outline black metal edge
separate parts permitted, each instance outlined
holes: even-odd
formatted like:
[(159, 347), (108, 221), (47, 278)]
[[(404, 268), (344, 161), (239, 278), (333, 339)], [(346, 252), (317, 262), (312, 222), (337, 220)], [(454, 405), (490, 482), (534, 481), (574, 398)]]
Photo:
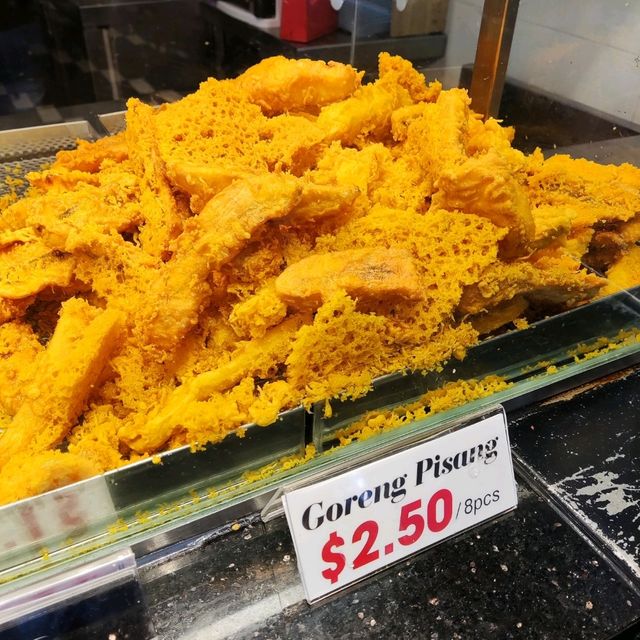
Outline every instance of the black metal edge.
[(570, 377), (551, 384), (503, 402), (506, 411), (511, 411), (535, 404), (567, 391), (572, 390), (606, 376), (629, 368), (640, 363), (640, 352), (636, 352), (609, 362), (603, 363), (586, 371), (577, 373)]

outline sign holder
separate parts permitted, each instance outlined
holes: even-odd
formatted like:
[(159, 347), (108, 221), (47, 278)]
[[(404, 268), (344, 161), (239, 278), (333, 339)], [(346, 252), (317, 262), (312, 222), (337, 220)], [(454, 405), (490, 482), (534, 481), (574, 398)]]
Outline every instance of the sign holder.
[(299, 570), (308, 602), (315, 603), (423, 550), (504, 515), (517, 507), (517, 495), (504, 409), (499, 406), (442, 425), (436, 430), (418, 433), (414, 437), (367, 450), (359, 457), (334, 465), (329, 465), (284, 487), (263, 511), (263, 520), (268, 521), (282, 512), (279, 502), (283, 504), (296, 549)]

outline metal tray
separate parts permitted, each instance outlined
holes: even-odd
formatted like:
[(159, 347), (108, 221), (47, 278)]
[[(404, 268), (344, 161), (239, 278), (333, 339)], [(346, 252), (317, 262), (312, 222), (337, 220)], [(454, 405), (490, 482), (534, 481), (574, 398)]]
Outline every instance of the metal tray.
[[(334, 402), (332, 418), (324, 418), (324, 404), (318, 404), (308, 414), (300, 408), (283, 413), (275, 424), (266, 428), (248, 424), (243, 438), (233, 436), (194, 452), (184, 447), (48, 493), (0, 508), (0, 599), (3, 593), (127, 548), (142, 555), (241, 516), (261, 510), (282, 486), (311, 474), (331, 474), (360, 455), (440, 429), (443, 424), (500, 403), (508, 409), (530, 403), (640, 361), (640, 310), (639, 289), (613, 295), (539, 322), (526, 329), (488, 339), (470, 350), (463, 361), (450, 361), (441, 371), (425, 374), (401, 372), (378, 379), (368, 395), (354, 402)], [(336, 448), (336, 433), (371, 410), (391, 407), (419, 399), (428, 390), (439, 388), (445, 383), (498, 374), (512, 384), (504, 391), (369, 439)], [(57, 150), (72, 147), (76, 138), (92, 139), (97, 136), (86, 121), (0, 133), (0, 147), (4, 153), (0, 171), (12, 163), (43, 162)], [(122, 114), (106, 114), (102, 123), (117, 130)], [(316, 449), (315, 457), (296, 467), (312, 443)]]

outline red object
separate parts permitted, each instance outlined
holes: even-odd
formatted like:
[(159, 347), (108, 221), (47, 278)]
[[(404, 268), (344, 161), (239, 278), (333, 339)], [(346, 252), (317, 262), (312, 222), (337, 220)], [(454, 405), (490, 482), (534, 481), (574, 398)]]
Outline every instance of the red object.
[(280, 33), (281, 39), (305, 43), (337, 30), (338, 14), (331, 6), (330, 0), (282, 0), (282, 7)]

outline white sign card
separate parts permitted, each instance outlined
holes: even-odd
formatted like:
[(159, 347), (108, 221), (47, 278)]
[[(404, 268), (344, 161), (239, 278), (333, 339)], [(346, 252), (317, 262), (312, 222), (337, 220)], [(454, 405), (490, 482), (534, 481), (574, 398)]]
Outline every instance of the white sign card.
[(314, 601), (348, 585), (403, 558), (510, 510), (517, 506), (517, 495), (505, 416), (502, 411), (482, 420), (328, 479), (284, 493), (283, 500), (285, 511), (296, 549), (298, 564), (307, 600)]

